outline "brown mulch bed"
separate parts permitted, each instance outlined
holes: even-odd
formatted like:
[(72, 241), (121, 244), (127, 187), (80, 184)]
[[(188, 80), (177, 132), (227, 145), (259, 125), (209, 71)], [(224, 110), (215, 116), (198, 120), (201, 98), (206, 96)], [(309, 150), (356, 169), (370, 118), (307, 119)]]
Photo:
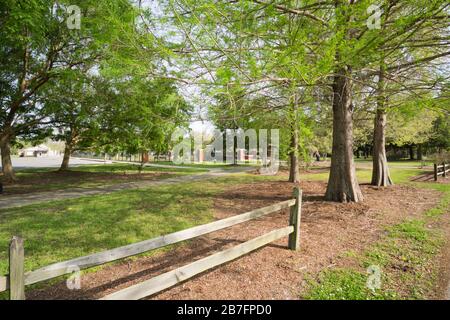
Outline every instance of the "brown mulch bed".
[[(434, 206), (438, 202), (440, 194), (432, 190), (420, 190), (406, 186), (395, 186), (388, 189), (378, 189), (365, 185), (361, 186), (366, 200), (362, 203), (341, 204), (322, 201), (326, 185), (322, 182), (302, 182), (303, 200), (301, 235), (301, 248), (297, 253), (286, 249), (287, 239), (283, 239), (227, 264), (217, 268), (150, 298), (155, 299), (298, 299), (305, 284), (304, 276), (333, 266), (337, 258), (348, 251), (359, 252), (382, 236), (384, 232), (384, 226), (400, 222), (403, 218), (417, 216), (425, 210)], [(67, 289), (64, 282), (39, 290), (27, 292), (27, 299), (95, 299), (150, 278), (203, 257), (276, 229), (288, 225), (288, 209), (261, 219), (244, 223), (194, 240), (183, 246), (179, 246), (167, 252), (151, 257), (144, 257), (134, 260), (108, 266), (94, 273), (88, 273), (82, 276), (81, 290), (71, 291)], [(223, 193), (215, 199), (215, 212), (217, 220), (291, 198), (293, 185), (286, 182), (265, 182), (237, 186)]]

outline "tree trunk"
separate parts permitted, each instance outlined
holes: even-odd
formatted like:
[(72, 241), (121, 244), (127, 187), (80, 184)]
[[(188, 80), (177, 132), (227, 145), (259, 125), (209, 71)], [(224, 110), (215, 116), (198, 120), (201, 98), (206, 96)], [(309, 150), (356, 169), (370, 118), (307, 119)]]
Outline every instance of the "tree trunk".
[(9, 183), (11, 183), (17, 180), (15, 176), (11, 159), (11, 157), (10, 142), (8, 137), (4, 137), (6, 138), (3, 138), (0, 144), (2, 163), (3, 181)]
[(298, 104), (297, 97), (295, 94), (294, 98), (293, 111), (292, 109), (293, 115), (291, 127), (290, 160), (290, 165), (289, 182), (296, 183), (296, 184), (300, 182), (300, 178), (299, 165), (300, 165), (299, 158), (299, 141), (298, 118)]
[(418, 160), (422, 161), (423, 159), (423, 148), (421, 144), (420, 143), (417, 147), (417, 160)]
[[(238, 165), (237, 154), (237, 137), (235, 138), (233, 138), (233, 165), (236, 166)], [(236, 130), (235, 131), (236, 133)]]
[(350, 202), (348, 201), (358, 202), (363, 200), (363, 196), (357, 181), (355, 168), (353, 158), (353, 128), (352, 117), (353, 113), (351, 69), (350, 66), (339, 70), (334, 77), (333, 86), (333, 140), (331, 166), (330, 173), (325, 199), (331, 201)]
[(291, 144), (290, 161), (290, 165), (289, 182), (298, 183), (300, 182), (299, 162), (298, 151), (298, 130), (293, 130), (291, 134)]
[(373, 146), (372, 151), (373, 160), (372, 177), (371, 184), (380, 187), (386, 187), (394, 184), (391, 179), (388, 166), (386, 152), (386, 144), (385, 146), (386, 137), (385, 133), (387, 121), (387, 115), (386, 111), (387, 99), (385, 92), (386, 85), (385, 78), (385, 63), (383, 58), (380, 62), (379, 74), (377, 92), (377, 106), (376, 115), (374, 121)]
[(376, 114), (374, 128), (373, 162), (372, 177), (371, 184), (379, 187), (386, 187), (394, 184), (393, 183), (389, 171), (387, 160), (385, 144), (385, 134), (386, 120), (387, 116), (385, 111), (381, 108), (378, 108)]
[(59, 171), (67, 171), (69, 167), (69, 163), (72, 152), (72, 145), (66, 143), (65, 149), (64, 152), (63, 160), (61, 165)]
[(414, 152), (413, 145), (410, 145), (409, 148), (409, 154), (410, 160), (414, 160)]

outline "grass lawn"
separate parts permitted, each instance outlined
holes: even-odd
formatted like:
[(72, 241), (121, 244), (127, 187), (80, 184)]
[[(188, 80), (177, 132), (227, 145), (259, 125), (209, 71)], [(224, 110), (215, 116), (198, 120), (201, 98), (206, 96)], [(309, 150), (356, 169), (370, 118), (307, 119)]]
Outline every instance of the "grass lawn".
[[(399, 168), (394, 166), (390, 166), (391, 177), (395, 183), (408, 183), (410, 180), (410, 178), (416, 176), (425, 172), (424, 170), (418, 168), (416, 169), (409, 169)], [(370, 183), (372, 171), (371, 168), (357, 168), (356, 171), (358, 182), (362, 184)], [(305, 173), (301, 173), (301, 179), (308, 180), (323, 181), (327, 181), (329, 176), (329, 171), (321, 173), (311, 173), (313, 174)]]
[[(426, 160), (422, 161), (416, 160), (408, 160), (404, 160), (388, 161), (390, 167), (415, 167), (420, 168), (423, 166), (428, 166), (428, 167), (433, 165), (433, 161)], [(372, 159), (368, 158), (370, 159), (355, 159), (355, 163), (357, 164), (361, 163), (362, 164), (372, 164)]]
[(14, 235), (21, 235), (25, 240), (25, 270), (32, 270), (56, 262), (140, 241), (206, 223), (212, 220), (213, 197), (230, 185), (252, 181), (277, 180), (281, 177), (238, 174), (199, 183), (184, 183), (176, 185), (155, 187), (146, 189), (121, 191), (106, 195), (92, 196), (69, 200), (48, 202), (44, 205), (34, 205), (13, 209), (0, 210), (0, 274), (7, 274), (7, 255), (9, 239)]
[[(145, 189), (120, 191), (111, 194), (85, 197), (11, 209), (0, 210), (0, 274), (7, 274), (8, 242), (13, 235), (21, 235), (25, 240), (25, 270), (30, 271), (46, 265), (144, 240), (209, 222), (213, 219), (214, 197), (234, 184), (272, 180), (285, 180), (285, 176), (262, 176), (243, 174), (235, 174), (227, 177), (216, 178), (208, 181), (183, 183), (167, 186), (162, 186)], [(411, 183), (410, 178), (421, 173), (422, 169), (407, 169), (392, 167), (391, 172), (395, 183), (405, 183), (422, 188), (434, 188), (444, 193), (440, 205), (428, 211), (421, 217), (406, 221), (386, 229), (386, 236), (366, 250), (363, 254), (355, 255), (354, 259), (360, 264), (360, 269), (328, 270), (320, 274), (320, 281), (311, 280), (310, 289), (302, 298), (321, 299), (373, 299), (404, 298), (420, 298), (430, 290), (430, 278), (422, 276), (433, 264), (435, 255), (442, 244), (442, 236), (438, 231), (428, 229), (427, 225), (441, 218), (448, 209), (450, 202), (450, 190), (448, 185), (429, 183)], [(383, 291), (371, 292), (365, 287), (367, 276), (364, 268), (372, 264), (383, 266), (397, 264), (401, 261), (417, 266), (404, 276), (403, 281), (414, 284), (408, 292), (401, 295), (395, 291), (395, 284), (401, 281), (396, 273), (383, 272)], [(77, 167), (77, 172), (96, 173), (129, 174), (136, 173), (136, 167), (120, 164), (111, 166), (106, 165)], [(361, 184), (370, 181), (371, 169), (361, 168), (356, 171)], [(327, 180), (328, 173), (302, 174), (304, 180)], [(48, 171), (40, 169), (21, 173), (30, 175)], [(145, 168), (146, 172), (154, 173), (165, 168)], [(180, 169), (176, 174), (190, 174), (193, 172)], [(146, 255), (156, 254), (154, 250)], [(0, 298), (7, 296), (3, 293)]]
[[(188, 164), (176, 164), (170, 161), (158, 161), (156, 162), (151, 162), (152, 165), (152, 163), (160, 165), (181, 166), (188, 168), (194, 168), (215, 169), (221, 169), (230, 170), (236, 167), (231, 164), (228, 164), (220, 162), (215, 162), (217, 163), (211, 162), (196, 163)], [(239, 164), (240, 167), (258, 167), (259, 165), (260, 164), (240, 163)]]
[(5, 185), (5, 194), (21, 194), (33, 192), (59, 190), (70, 188), (92, 188), (112, 185), (120, 183), (147, 180), (152, 180), (163, 179), (176, 176), (207, 172), (208, 170), (201, 168), (195, 168), (187, 167), (186, 169), (178, 168), (143, 167), (140, 173), (138, 165), (126, 164), (107, 164), (76, 166), (65, 172), (59, 172), (54, 168), (35, 168), (18, 170), (16, 174), (18, 181), (13, 184), (9, 184)]
[[(391, 175), (396, 183), (407, 184), (419, 188), (430, 188), (442, 192), (442, 197), (439, 205), (425, 212), (422, 216), (406, 220), (400, 223), (386, 228), (384, 237), (369, 247), (361, 254), (355, 255), (349, 252), (358, 268), (338, 268), (322, 271), (317, 279), (309, 279), (309, 290), (301, 297), (306, 299), (339, 300), (424, 299), (433, 295), (436, 288), (438, 272), (438, 265), (436, 261), (436, 255), (442, 248), (445, 242), (444, 232), (441, 228), (432, 226), (438, 226), (443, 220), (444, 215), (448, 215), (450, 203), (450, 186), (447, 184), (410, 182), (410, 178), (424, 172), (419, 169), (401, 169), (391, 165)], [(370, 266), (379, 266), (381, 271), (381, 288), (374, 291), (367, 289), (368, 274), (366, 269)], [(370, 169), (357, 169), (357, 175), (360, 183), (368, 182), (370, 178)], [(313, 177), (307, 175), (308, 179), (326, 180), (329, 174), (320, 174)]]

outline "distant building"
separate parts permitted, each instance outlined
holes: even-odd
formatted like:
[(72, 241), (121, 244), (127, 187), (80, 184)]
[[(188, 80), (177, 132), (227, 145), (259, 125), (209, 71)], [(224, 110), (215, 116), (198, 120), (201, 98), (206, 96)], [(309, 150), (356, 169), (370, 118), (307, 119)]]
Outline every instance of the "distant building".
[(25, 148), (19, 151), (19, 156), (22, 157), (41, 157), (56, 156), (60, 155), (60, 152), (51, 149), (45, 145), (42, 144), (37, 146)]

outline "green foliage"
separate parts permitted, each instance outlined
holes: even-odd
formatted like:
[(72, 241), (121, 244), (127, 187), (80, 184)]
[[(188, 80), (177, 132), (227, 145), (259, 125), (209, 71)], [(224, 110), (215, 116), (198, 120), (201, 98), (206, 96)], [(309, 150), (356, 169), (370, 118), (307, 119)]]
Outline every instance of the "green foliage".
[(107, 82), (110, 88), (104, 88), (100, 94), (101, 103), (109, 111), (101, 114), (102, 118), (100, 137), (97, 137), (97, 148), (110, 153), (125, 151), (131, 154), (144, 151), (152, 150), (160, 153), (165, 152), (170, 148), (172, 131), (178, 127), (187, 126), (191, 108), (179, 93), (172, 80), (148, 80), (135, 78), (128, 81), (113, 81)]
[[(129, 45), (123, 41), (134, 31), (133, 25), (137, 12), (127, 0), (80, 0), (55, 2), (48, 0), (14, 1), (5, 0), (1, 2), (2, 18), (0, 32), (1, 44), (0, 55), (0, 135), (3, 143), (11, 143), (16, 139), (40, 141), (52, 133), (45, 107), (49, 105), (41, 100), (46, 97), (42, 92), (52, 83), (63, 81), (61, 85), (68, 87), (69, 82), (82, 81), (71, 76), (73, 70), (78, 69), (86, 73), (92, 72), (99, 63), (113, 56), (114, 52), (121, 49), (118, 44)], [(70, 29), (66, 23), (69, 16), (65, 9), (70, 5), (77, 5), (81, 10), (81, 29)], [(80, 97), (81, 86), (74, 85), (78, 91), (77, 98)], [(62, 99), (62, 105), (68, 103)]]
[(389, 229), (390, 236), (395, 237), (399, 237), (410, 238), (416, 241), (424, 242), (428, 240), (427, 231), (424, 227), (425, 222), (418, 220), (411, 220), (395, 226)]
[[(415, 144), (421, 144), (427, 142), (432, 136), (433, 122), (438, 115), (437, 113), (426, 109), (417, 109), (415, 106), (409, 105), (390, 113), (390, 119), (388, 124), (387, 137), (387, 142), (400, 146)], [(414, 104), (413, 100), (410, 104)]]
[[(382, 1), (381, 29), (368, 30), (366, 24), (371, 14), (368, 10), (373, 1), (367, 0), (349, 3), (340, 2), (333, 6), (321, 6), (311, 2), (298, 3), (290, 1), (279, 3), (268, 2), (264, 4), (250, 1), (220, 2), (206, 0), (185, 2), (167, 1), (166, 14), (175, 14), (174, 24), (182, 36), (179, 41), (181, 47), (190, 47), (191, 51), (180, 59), (188, 67), (194, 65), (193, 69), (201, 69), (208, 79), (204, 82), (211, 85), (211, 91), (216, 100), (211, 103), (211, 120), (219, 127), (247, 127), (254, 124), (253, 119), (260, 118), (260, 122), (268, 123), (267, 119), (273, 120), (289, 134), (289, 101), (294, 92), (304, 96), (299, 105), (307, 119), (301, 118), (302, 149), (318, 149), (322, 152), (331, 152), (331, 112), (325, 108), (331, 101), (328, 79), (341, 67), (350, 66), (355, 76), (355, 112), (360, 119), (355, 120), (355, 146), (363, 146), (372, 144), (373, 122), (371, 117), (378, 94), (372, 91), (377, 73), (372, 70), (379, 70), (381, 60), (389, 68), (434, 54), (433, 49), (425, 46), (410, 46), (411, 39), (429, 38), (430, 21), (445, 7), (445, 1), (418, 1), (390, 3)], [(385, 89), (389, 100), (387, 108), (399, 109), (397, 117), (389, 122), (394, 124), (389, 127), (389, 142), (400, 145), (427, 142), (433, 115), (415, 112), (430, 106), (434, 94), (428, 90), (414, 89), (420, 81), (432, 83), (437, 73), (424, 68), (420, 72), (421, 79), (416, 81), (408, 79), (390, 82)], [(304, 8), (311, 8), (304, 14), (293, 13)]]
[(431, 134), (431, 138), (427, 142), (427, 146), (436, 148), (442, 150), (450, 150), (450, 117), (446, 114), (441, 114), (433, 121), (432, 125)]
[(310, 281), (310, 288), (307, 294), (303, 298), (310, 300), (382, 300), (395, 298), (394, 294), (390, 292), (384, 292), (380, 290), (372, 291), (368, 289), (366, 284), (367, 280), (367, 275), (356, 271), (344, 269), (336, 269), (322, 272), (318, 280), (316, 281)]

